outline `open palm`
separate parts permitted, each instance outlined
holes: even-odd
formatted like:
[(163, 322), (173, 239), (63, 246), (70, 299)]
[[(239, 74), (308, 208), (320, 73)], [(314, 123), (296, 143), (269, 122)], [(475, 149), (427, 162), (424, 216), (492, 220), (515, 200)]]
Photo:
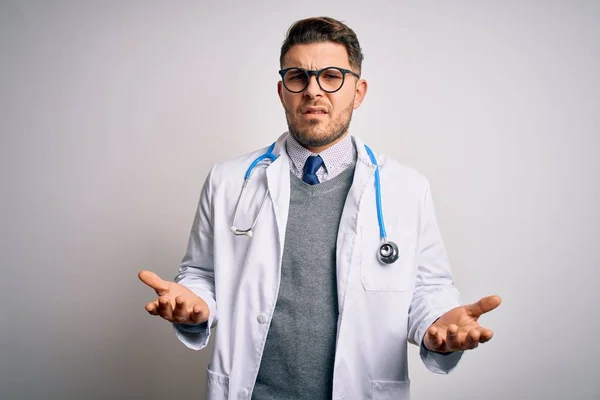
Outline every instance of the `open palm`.
[(156, 274), (150, 271), (143, 270), (138, 273), (139, 279), (154, 290), (159, 297), (153, 301), (146, 304), (145, 308), (150, 314), (160, 316), (168, 321), (176, 323), (195, 324), (199, 324), (208, 320), (210, 312), (206, 302), (186, 287), (177, 283), (163, 280)]
[(489, 296), (481, 299), (478, 302), (468, 305), (457, 307), (444, 314), (433, 323), (428, 329), (425, 335), (424, 344), (428, 350), (443, 353), (447, 353), (459, 350), (467, 350), (476, 348), (480, 343), (484, 343), (490, 340), (494, 333), (489, 329), (483, 327), (479, 324), (478, 320), (481, 315), (490, 311), (498, 307), (502, 299), (498, 296)]

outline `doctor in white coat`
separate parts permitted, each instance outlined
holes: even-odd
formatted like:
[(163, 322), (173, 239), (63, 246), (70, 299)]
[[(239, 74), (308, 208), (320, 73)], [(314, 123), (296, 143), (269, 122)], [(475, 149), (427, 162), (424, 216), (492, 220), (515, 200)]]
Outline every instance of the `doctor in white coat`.
[[(207, 372), (209, 399), (258, 398), (409, 399), (409, 376), (407, 368), (407, 342), (418, 345), (424, 366), (435, 373), (447, 373), (454, 369), (464, 352), (490, 340), (493, 332), (477, 323), (480, 316), (501, 304), (498, 296), (487, 296), (473, 304), (461, 306), (436, 219), (429, 182), (422, 175), (377, 152), (371, 156), (360, 139), (348, 133), (352, 112), (360, 106), (367, 91), (367, 82), (360, 78), (362, 53), (355, 34), (347, 25), (330, 18), (309, 18), (293, 24), (281, 49), (281, 80), (278, 84), (278, 93), (286, 114), (289, 130), (277, 139), (271, 152), (276, 161), (259, 163), (252, 173), (236, 219), (237, 228), (248, 228), (257, 218), (252, 237), (232, 234), (231, 228), (244, 176), (251, 163), (267, 151), (267, 147), (213, 167), (203, 186), (186, 253), (174, 282), (165, 281), (151, 271), (140, 271), (139, 278), (156, 291), (158, 298), (146, 305), (146, 311), (172, 322), (178, 338), (191, 349), (201, 350), (214, 335), (214, 353)], [(342, 183), (343, 207), (319, 218), (319, 210), (313, 210), (304, 218), (295, 218), (296, 209), (310, 207), (306, 200), (294, 201), (308, 185), (324, 186), (341, 179), (346, 169), (351, 179), (345, 189)], [(376, 255), (382, 241), (378, 219), (376, 174), (380, 182), (381, 207), (388, 239), (398, 244), (398, 259), (391, 264), (382, 263)], [(307, 249), (297, 247), (302, 240), (313, 240), (295, 231), (297, 226), (324, 226), (323, 218), (333, 216), (336, 226)], [(331, 254), (332, 266), (324, 257), (315, 270), (307, 254)], [(306, 172), (307, 158), (319, 156), (319, 171)], [(331, 268), (331, 283), (322, 277), (310, 282), (311, 275)], [(260, 211), (265, 192), (268, 198)]]

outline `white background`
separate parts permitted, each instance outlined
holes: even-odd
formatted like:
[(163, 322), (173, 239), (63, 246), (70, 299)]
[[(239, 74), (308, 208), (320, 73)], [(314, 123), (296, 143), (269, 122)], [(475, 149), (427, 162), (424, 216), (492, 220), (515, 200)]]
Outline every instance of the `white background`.
[(598, 329), (600, 238), (600, 3), (596, 1), (339, 1), (269, 2), (15, 1), (0, 2), (0, 399), (202, 398), (210, 349), (195, 353), (178, 342), (169, 324), (145, 313), (144, 304), (155, 296), (137, 280), (137, 271), (146, 267), (172, 280), (182, 259), (201, 186), (211, 165), (271, 143), (287, 126), (276, 92), (279, 50), (287, 28), (297, 19), (324, 14), (345, 21), (357, 33), (365, 55), (363, 74), (370, 84), (366, 101), (354, 115), (352, 131), (372, 147), (418, 169), (431, 179), (440, 224), (464, 303), (492, 294), (502, 295), (503, 305), (481, 321), (495, 332), (494, 340), (465, 355), (456, 371), (445, 377), (427, 372), (411, 345), (410, 364), (413, 399), (584, 399), (600, 397)]

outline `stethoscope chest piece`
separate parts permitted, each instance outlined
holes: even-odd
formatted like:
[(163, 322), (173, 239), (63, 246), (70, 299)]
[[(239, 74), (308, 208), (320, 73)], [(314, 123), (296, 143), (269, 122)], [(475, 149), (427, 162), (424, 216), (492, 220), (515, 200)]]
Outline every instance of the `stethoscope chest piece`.
[(386, 264), (391, 264), (395, 262), (399, 257), (399, 251), (398, 247), (394, 242), (385, 240), (379, 248), (377, 253), (377, 257), (381, 263)]

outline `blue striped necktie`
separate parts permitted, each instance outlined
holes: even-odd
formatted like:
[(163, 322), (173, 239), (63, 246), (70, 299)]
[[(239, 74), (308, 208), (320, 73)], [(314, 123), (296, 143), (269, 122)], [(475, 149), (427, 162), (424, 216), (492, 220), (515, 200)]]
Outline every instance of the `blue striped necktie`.
[(318, 156), (309, 156), (306, 161), (303, 171), (304, 173), (302, 179), (305, 183), (312, 185), (319, 183), (319, 179), (316, 175), (317, 170), (323, 165), (323, 161), (321, 157), (317, 155)]

